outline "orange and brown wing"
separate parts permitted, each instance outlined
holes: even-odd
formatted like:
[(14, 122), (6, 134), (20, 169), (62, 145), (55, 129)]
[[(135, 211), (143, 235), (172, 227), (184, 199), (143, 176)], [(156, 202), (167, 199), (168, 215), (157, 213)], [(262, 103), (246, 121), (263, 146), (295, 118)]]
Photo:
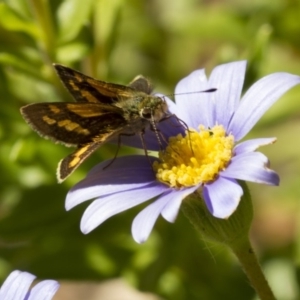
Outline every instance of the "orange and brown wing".
[(105, 143), (107, 139), (109, 139), (114, 136), (114, 135), (115, 134), (112, 132), (104, 134), (102, 136), (97, 138), (96, 142), (91, 142), (84, 145), (80, 145), (77, 150), (72, 153), (60, 161), (57, 170), (57, 176), (58, 182), (60, 182), (64, 181), (67, 177), (71, 175), (76, 168), (87, 158), (104, 143)]
[(76, 146), (90, 143), (94, 141), (95, 137), (100, 137), (105, 136), (109, 133), (121, 130), (126, 124), (126, 122), (122, 115), (122, 111), (120, 108), (109, 105), (98, 104), (94, 103), (37, 103), (28, 105), (21, 108), (21, 114), (29, 125), (42, 136), (50, 139), (56, 142), (62, 143), (68, 146)]
[(83, 74), (77, 71), (59, 64), (54, 64), (54, 66), (60, 79), (77, 102), (84, 102), (97, 103), (112, 104), (116, 102), (121, 98), (123, 99), (130, 98), (134, 97), (134, 93), (136, 92), (136, 89), (131, 87), (107, 82), (98, 80)]

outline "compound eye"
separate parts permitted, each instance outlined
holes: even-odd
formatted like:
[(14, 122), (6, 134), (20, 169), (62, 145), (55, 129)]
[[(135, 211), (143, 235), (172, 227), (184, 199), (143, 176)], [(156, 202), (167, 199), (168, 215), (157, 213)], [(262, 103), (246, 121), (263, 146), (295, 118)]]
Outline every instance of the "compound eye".
[(141, 115), (142, 118), (150, 120), (152, 116), (152, 114), (151, 109), (147, 108), (146, 108), (142, 110)]

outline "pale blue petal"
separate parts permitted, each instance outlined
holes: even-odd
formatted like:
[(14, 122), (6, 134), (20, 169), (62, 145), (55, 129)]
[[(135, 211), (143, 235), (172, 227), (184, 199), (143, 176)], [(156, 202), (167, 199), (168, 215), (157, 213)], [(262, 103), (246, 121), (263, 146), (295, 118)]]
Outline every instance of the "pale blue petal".
[(300, 77), (286, 73), (274, 73), (263, 78), (251, 86), (251, 87), (244, 96), (231, 121), (228, 129), (228, 133), (232, 133), (237, 141), (243, 138), (253, 127), (261, 117), (283, 94), (296, 85), (300, 83)]
[(238, 155), (244, 153), (251, 152), (255, 151), (259, 147), (275, 143), (277, 139), (275, 137), (273, 138), (261, 138), (253, 139), (242, 142), (239, 144), (235, 146), (233, 151), (235, 155)]
[(158, 200), (155, 201), (139, 213), (134, 220), (132, 226), (132, 235), (136, 242), (141, 243), (145, 242), (148, 238), (157, 219), (161, 213), (165, 219), (170, 222), (174, 222), (177, 216), (182, 202), (184, 198), (196, 190), (198, 186), (179, 190), (171, 189), (168, 192), (161, 195)]
[(24, 300), (32, 283), (36, 277), (33, 275), (29, 273), (16, 270), (11, 273), (10, 274), (5, 281), (1, 287), (0, 294), (0, 299), (7, 300)]
[(243, 196), (243, 191), (239, 184), (238, 184), (236, 180), (219, 177), (219, 178), (210, 184), (205, 184), (203, 190), (203, 196), (207, 207), (213, 216), (224, 219), (228, 218), (236, 209), (240, 201), (242, 194)]
[(88, 174), (85, 179), (77, 184), (68, 192), (65, 204), (66, 210), (69, 210), (75, 206), (87, 200), (113, 193), (140, 188), (148, 185), (156, 181), (154, 172), (151, 165), (157, 158), (141, 156), (135, 155), (137, 156), (126, 156), (117, 158), (109, 167), (102, 169), (109, 164), (111, 160), (102, 162), (93, 168)]
[(137, 184), (111, 185), (104, 185), (98, 184), (100, 185), (80, 189), (73, 192), (70, 191), (67, 195), (65, 204), (65, 208), (67, 211), (80, 204), (86, 201), (94, 199), (99, 197), (106, 196), (110, 194), (133, 190), (145, 187), (145, 188), (149, 185), (151, 185), (154, 181), (153, 182)]
[(211, 105), (213, 102), (212, 97), (211, 99), (213, 93), (206, 93), (202, 91), (212, 88), (216, 88), (209, 85), (205, 73), (204, 68), (193, 72), (188, 76), (181, 80), (177, 85), (175, 91), (175, 96), (177, 108), (177, 116), (186, 122), (188, 126), (192, 128), (197, 129), (200, 124), (203, 124), (205, 126), (211, 126)]
[(168, 202), (172, 201), (174, 197), (174, 193), (167, 192), (159, 197), (160, 198), (156, 200), (140, 212), (135, 218), (132, 225), (132, 235), (135, 241), (139, 243), (142, 243), (146, 241), (151, 232), (155, 222), (160, 214), (162, 210)]
[[(155, 175), (150, 176), (148, 171), (151, 169), (152, 171), (152, 165), (154, 161), (159, 160), (155, 157), (151, 156), (145, 157), (145, 155), (128, 155), (126, 156), (120, 156), (114, 160), (112, 159), (102, 162), (91, 169), (84, 180), (91, 180), (101, 178), (101, 181), (109, 183), (111, 182), (111, 178), (107, 178), (110, 176), (113, 176), (116, 183), (120, 183), (121, 184), (130, 182), (131, 178), (126, 176), (127, 172), (132, 172), (134, 175), (136, 171), (144, 177), (145, 176), (150, 179)], [(121, 169), (126, 169), (126, 173), (122, 173), (122, 176), (118, 176)], [(141, 178), (142, 182), (145, 180)], [(139, 182), (138, 178), (135, 179)]]
[(210, 86), (217, 88), (216, 92), (211, 95), (215, 97), (214, 101), (215, 109), (212, 111), (214, 119), (210, 125), (211, 127), (217, 124), (221, 124), (227, 130), (230, 121), (239, 103), (243, 85), (247, 61), (238, 61), (217, 66), (212, 72), (209, 81)]
[(59, 287), (59, 285), (56, 281), (52, 280), (44, 280), (35, 285), (31, 291), (31, 292), (29, 300), (50, 300), (53, 298)]
[(220, 176), (230, 178), (234, 178), (242, 180), (271, 185), (279, 185), (279, 177), (277, 173), (272, 170), (268, 168), (269, 162), (266, 156), (259, 152), (250, 152), (248, 153), (244, 153), (233, 158), (232, 158), (231, 162), (226, 169), (226, 170), (220, 173)]
[(132, 190), (123, 192), (115, 193), (93, 201), (85, 211), (81, 220), (81, 231), (86, 234), (94, 229), (106, 220), (112, 216), (129, 209), (153, 198), (169, 190), (168, 186), (158, 183), (139, 189)]
[(169, 201), (163, 209), (161, 213), (162, 215), (168, 222), (173, 223), (175, 220), (177, 216), (182, 202), (187, 196), (195, 191), (199, 186), (194, 186), (192, 187), (179, 190), (173, 190), (173, 197), (172, 201)]

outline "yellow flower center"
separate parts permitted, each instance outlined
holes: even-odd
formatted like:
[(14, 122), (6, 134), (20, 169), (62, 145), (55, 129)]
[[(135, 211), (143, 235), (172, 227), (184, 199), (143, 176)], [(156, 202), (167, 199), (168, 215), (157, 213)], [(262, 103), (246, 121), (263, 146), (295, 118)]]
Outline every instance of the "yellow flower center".
[(184, 137), (180, 134), (175, 137), (170, 137), (168, 146), (165, 150), (159, 152), (160, 161), (154, 162), (153, 167), (156, 174), (156, 178), (160, 181), (167, 184), (171, 187), (178, 188), (185, 187), (189, 187), (214, 180), (220, 171), (224, 170), (232, 157), (232, 151), (234, 143), (234, 137), (231, 135), (226, 136), (225, 128), (221, 125), (217, 125), (210, 129), (206, 129), (203, 125), (199, 125), (199, 132), (193, 129), (189, 129)]

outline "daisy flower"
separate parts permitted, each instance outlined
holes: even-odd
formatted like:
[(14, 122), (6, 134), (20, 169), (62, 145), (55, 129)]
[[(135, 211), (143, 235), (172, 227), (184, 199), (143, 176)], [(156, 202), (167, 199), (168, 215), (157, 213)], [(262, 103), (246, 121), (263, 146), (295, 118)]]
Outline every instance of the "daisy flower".
[(56, 281), (52, 280), (46, 280), (42, 281), (37, 284), (30, 290), (30, 286), (31, 286), (36, 276), (26, 272), (23, 272), (16, 270), (9, 275), (1, 287), (0, 292), (0, 299), (3, 300), (51, 300), (58, 289), (60, 285)]
[[(69, 191), (66, 200), (66, 209), (68, 210), (85, 201), (95, 199), (85, 211), (81, 221), (81, 229), (83, 233), (88, 233), (112, 216), (151, 199), (155, 199), (135, 217), (132, 226), (132, 236), (139, 244), (147, 239), (159, 215), (170, 222), (174, 222), (183, 200), (191, 193), (200, 193), (210, 213), (217, 218), (228, 218), (236, 209), (243, 194), (243, 190), (237, 180), (247, 181), (272, 185), (279, 185), (279, 176), (270, 169), (267, 157), (261, 153), (255, 151), (258, 147), (276, 142), (274, 138), (260, 138), (240, 142), (272, 104), (291, 88), (300, 83), (300, 77), (286, 73), (274, 73), (263, 78), (254, 84), (240, 100), (246, 67), (246, 61), (239, 61), (218, 66), (212, 72), (208, 80), (204, 70), (196, 70), (177, 84), (175, 92), (175, 102), (160, 94), (167, 101), (170, 112), (174, 114), (189, 127), (185, 131), (182, 126), (174, 125), (174, 121), (168, 119), (158, 124), (159, 130), (169, 141), (164, 150), (159, 152), (159, 158), (134, 155), (117, 158), (108, 168), (104, 168), (109, 162), (101, 163), (93, 168), (86, 177)], [(159, 150), (153, 133), (149, 129), (145, 135), (147, 149)], [(137, 139), (128, 136), (127, 144), (137, 145)], [(196, 93), (211, 88), (217, 88), (214, 93)]]

